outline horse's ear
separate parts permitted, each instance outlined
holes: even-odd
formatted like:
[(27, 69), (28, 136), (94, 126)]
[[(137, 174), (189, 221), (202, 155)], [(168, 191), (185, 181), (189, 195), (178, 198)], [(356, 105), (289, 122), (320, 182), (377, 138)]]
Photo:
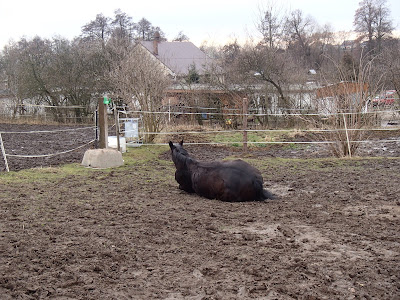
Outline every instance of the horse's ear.
[(182, 142), (179, 142), (180, 145), (183, 146), (183, 140), (180, 141)]
[(169, 145), (171, 150), (173, 150), (175, 147), (171, 141), (169, 141)]

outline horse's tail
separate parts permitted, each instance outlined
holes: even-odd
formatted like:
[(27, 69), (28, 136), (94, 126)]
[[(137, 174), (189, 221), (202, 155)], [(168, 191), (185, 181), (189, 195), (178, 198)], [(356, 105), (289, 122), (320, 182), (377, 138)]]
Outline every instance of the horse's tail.
[(257, 192), (256, 201), (262, 201), (268, 199), (272, 199), (270, 200), (277, 199), (277, 196), (274, 194), (263, 188), (263, 186), (262, 181), (256, 180), (252, 182)]
[(267, 190), (263, 189), (263, 195), (264, 199), (262, 200), (269, 199), (273, 200), (278, 198), (278, 196), (272, 193)]

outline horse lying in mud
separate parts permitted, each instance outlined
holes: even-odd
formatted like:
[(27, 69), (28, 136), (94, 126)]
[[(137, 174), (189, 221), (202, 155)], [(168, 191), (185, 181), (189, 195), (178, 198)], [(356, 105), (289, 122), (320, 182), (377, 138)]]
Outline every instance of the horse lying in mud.
[(179, 188), (189, 193), (195, 193), (209, 199), (217, 199), (230, 202), (259, 201), (267, 199), (275, 199), (275, 195), (264, 189), (263, 188), (263, 180), (260, 171), (245, 162), (241, 160), (214, 162), (199, 162), (189, 156), (188, 152), (183, 147), (183, 140), (178, 144), (173, 144), (170, 140), (169, 144), (171, 151), (173, 161), (176, 167), (175, 178), (179, 184)]

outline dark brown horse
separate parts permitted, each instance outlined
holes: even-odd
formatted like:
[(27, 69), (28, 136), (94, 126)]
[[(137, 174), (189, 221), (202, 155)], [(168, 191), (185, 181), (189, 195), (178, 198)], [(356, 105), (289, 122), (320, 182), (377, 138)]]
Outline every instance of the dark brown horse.
[(217, 199), (230, 202), (255, 201), (261, 201), (267, 199), (274, 199), (275, 196), (263, 188), (263, 180), (260, 171), (245, 162), (241, 160), (214, 162), (199, 162), (189, 156), (188, 152), (183, 147), (183, 140), (178, 144), (173, 144), (170, 140), (169, 144), (172, 155), (172, 159), (176, 167), (175, 179), (179, 184), (179, 188), (190, 193), (195, 193), (201, 196), (211, 199)]

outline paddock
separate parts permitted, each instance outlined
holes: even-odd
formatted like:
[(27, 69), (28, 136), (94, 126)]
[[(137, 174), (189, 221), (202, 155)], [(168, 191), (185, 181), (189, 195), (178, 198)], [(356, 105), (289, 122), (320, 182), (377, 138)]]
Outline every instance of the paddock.
[[(207, 199), (180, 191), (174, 177), (175, 168), (171, 160), (169, 146), (143, 146), (124, 153), (125, 166), (106, 170), (87, 169), (80, 166), (78, 157), (66, 160), (74, 164), (59, 166), (55, 163), (39, 168), (0, 173), (0, 226), (1, 230), (0, 249), (0, 293), (3, 299), (211, 299), (393, 299), (400, 298), (400, 204), (399, 199), (400, 157), (362, 157), (338, 160), (319, 153), (282, 147), (252, 148), (245, 157), (234, 147), (199, 145), (186, 145), (187, 150), (198, 160), (241, 158), (256, 166), (262, 173), (266, 188), (279, 195), (280, 199), (261, 202), (229, 203)], [(11, 158), (10, 166), (17, 166), (17, 158)]]

